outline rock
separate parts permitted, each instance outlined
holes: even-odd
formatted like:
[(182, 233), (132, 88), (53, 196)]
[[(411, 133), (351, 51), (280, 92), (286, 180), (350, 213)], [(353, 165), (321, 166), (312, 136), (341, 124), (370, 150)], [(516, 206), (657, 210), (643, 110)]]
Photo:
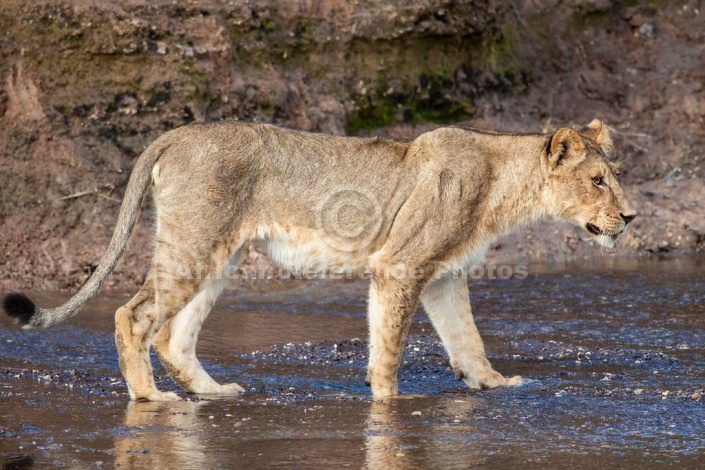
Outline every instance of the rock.
[(639, 33), (643, 38), (648, 39), (652, 38), (654, 35), (655, 27), (653, 22), (645, 22), (638, 29)]
[(585, 11), (590, 13), (605, 12), (612, 8), (612, 0), (572, 0), (570, 3), (574, 6), (579, 8)]

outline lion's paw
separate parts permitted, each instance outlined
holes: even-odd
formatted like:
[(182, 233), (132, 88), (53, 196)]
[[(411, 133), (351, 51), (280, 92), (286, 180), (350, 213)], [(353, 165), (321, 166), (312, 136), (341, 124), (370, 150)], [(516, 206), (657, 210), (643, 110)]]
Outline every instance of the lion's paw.
[(510, 378), (506, 378), (496, 371), (492, 369), (488, 369), (471, 376), (467, 374), (460, 374), (456, 371), (456, 377), (462, 377), (462, 379), (470, 389), (491, 389), (506, 386), (520, 386), (523, 382), (521, 376), (515, 376)]
[(216, 393), (220, 395), (237, 395), (245, 393), (245, 389), (236, 383), (229, 383), (231, 384), (222, 385)]
[(206, 386), (195, 388), (190, 392), (200, 395), (216, 395), (227, 396), (238, 395), (246, 392), (241, 386), (236, 383), (224, 384), (226, 385), (211, 384), (206, 387)]
[(516, 376), (509, 378), (505, 379), (506, 381), (505, 386), (520, 386), (525, 383), (525, 380), (520, 376)]
[(143, 400), (155, 402), (163, 402), (178, 401), (183, 400), (176, 393), (172, 392), (166, 392), (156, 391), (147, 395), (138, 397), (137, 400)]

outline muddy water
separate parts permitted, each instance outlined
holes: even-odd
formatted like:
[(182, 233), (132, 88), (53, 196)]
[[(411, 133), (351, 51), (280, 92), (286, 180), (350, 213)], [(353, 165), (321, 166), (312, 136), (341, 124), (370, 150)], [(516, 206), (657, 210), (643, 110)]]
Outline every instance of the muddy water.
[[(128, 403), (112, 340), (112, 313), (128, 296), (113, 293), (90, 304), (79, 317), (48, 331), (22, 331), (0, 319), (0, 459), (6, 468), (64, 467), (179, 468), (261, 467), (266, 468), (466, 468), (470, 467), (587, 468), (654, 466), (703, 467), (705, 450), (705, 391), (705, 262), (694, 260), (659, 262), (601, 260), (587, 265), (530, 266), (528, 279), (484, 279), (470, 282), (474, 309), (491, 361), (502, 373), (530, 378), (522, 387), (470, 393), (448, 373), (445, 354), (423, 313), (416, 316), (401, 375), (402, 398), (373, 404), (363, 383), (366, 354), (365, 302), (368, 285), (363, 282), (264, 282), (228, 289), (204, 327), (198, 349), (206, 367), (219, 381), (241, 383), (249, 392), (236, 398), (194, 397), (174, 404)], [(65, 299), (65, 295), (35, 293), (39, 304), (50, 305)], [(161, 389), (176, 389), (155, 361)]]

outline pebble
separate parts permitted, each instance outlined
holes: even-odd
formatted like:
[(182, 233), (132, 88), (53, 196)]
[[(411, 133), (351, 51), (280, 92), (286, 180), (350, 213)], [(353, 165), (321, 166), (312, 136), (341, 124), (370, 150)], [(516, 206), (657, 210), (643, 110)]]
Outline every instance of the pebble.
[(421, 416), (422, 414), (422, 412), (420, 411), (414, 411), (410, 414), (413, 416)]
[(642, 394), (644, 390), (642, 389), (637, 389), (633, 391), (635, 395), (640, 395)]
[(696, 392), (691, 395), (691, 399), (698, 401), (699, 400), (703, 397), (702, 396), (701, 394)]

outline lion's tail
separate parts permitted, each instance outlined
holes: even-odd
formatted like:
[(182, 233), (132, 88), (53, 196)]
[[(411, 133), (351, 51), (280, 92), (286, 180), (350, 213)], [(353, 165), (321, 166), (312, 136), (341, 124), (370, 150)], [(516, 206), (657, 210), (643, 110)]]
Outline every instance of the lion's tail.
[(112, 272), (125, 250), (126, 246), (139, 214), (143, 197), (151, 180), (153, 167), (164, 152), (169, 147), (158, 141), (148, 147), (139, 158), (132, 172), (121, 207), (113, 236), (107, 249), (94, 273), (75, 295), (65, 303), (55, 308), (46, 309), (37, 307), (27, 296), (19, 293), (11, 293), (4, 298), (3, 307), (7, 314), (28, 328), (36, 326), (46, 327), (63, 321), (75, 315), (83, 305), (95, 296), (101, 289), (107, 278)]

